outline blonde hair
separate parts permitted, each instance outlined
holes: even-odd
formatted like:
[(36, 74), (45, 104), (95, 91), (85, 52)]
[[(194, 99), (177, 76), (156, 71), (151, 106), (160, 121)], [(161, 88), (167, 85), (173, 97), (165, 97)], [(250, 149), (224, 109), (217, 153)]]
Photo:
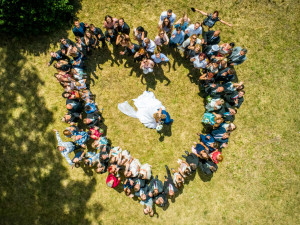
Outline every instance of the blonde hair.
[(194, 36), (197, 40), (197, 36), (198, 35), (194, 34), (190, 36), (190, 39), (191, 41)]
[(180, 25), (183, 26), (184, 23), (184, 19), (182, 19), (186, 16), (187, 18), (188, 16), (186, 12), (184, 12), (182, 18)]

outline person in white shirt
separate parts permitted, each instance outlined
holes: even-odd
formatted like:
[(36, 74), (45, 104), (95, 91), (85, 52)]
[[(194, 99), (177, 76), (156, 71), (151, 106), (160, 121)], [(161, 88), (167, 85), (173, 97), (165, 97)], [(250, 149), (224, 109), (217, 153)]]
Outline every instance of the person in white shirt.
[(168, 11), (166, 11), (162, 12), (160, 16), (160, 20), (158, 24), (160, 27), (162, 24), (164, 19), (167, 18), (170, 20), (171, 26), (172, 26), (175, 21), (176, 17), (176, 16), (172, 11), (170, 8)]
[(202, 28), (200, 23), (198, 22), (197, 22), (194, 24), (189, 25), (187, 29), (185, 30), (185, 34), (189, 37), (194, 34), (196, 34), (198, 36), (202, 34)]
[(143, 41), (142, 47), (143, 46), (147, 52), (148, 53), (151, 55), (153, 54), (156, 46), (154, 42), (155, 41), (150, 40), (152, 39), (147, 38), (146, 37)]
[(199, 54), (201, 55), (196, 55), (195, 57), (191, 58), (191, 60), (189, 61), (193, 62), (194, 67), (197, 69), (205, 69), (208, 63), (208, 61), (204, 53)]
[(142, 69), (144, 74), (147, 74), (153, 72), (154, 62), (150, 59), (144, 58), (142, 62), (141, 61), (140, 69)]

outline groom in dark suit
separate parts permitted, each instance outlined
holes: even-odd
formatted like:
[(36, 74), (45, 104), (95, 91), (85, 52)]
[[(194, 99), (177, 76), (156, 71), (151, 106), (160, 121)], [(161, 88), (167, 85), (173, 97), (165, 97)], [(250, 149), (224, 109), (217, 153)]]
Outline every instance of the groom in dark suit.
[(220, 43), (220, 31), (218, 30), (216, 31), (209, 31), (204, 34), (204, 44), (207, 45), (215, 45)]
[(130, 28), (127, 23), (126, 24), (123, 18), (121, 18), (115, 25), (115, 30), (120, 33), (129, 35), (130, 33)]

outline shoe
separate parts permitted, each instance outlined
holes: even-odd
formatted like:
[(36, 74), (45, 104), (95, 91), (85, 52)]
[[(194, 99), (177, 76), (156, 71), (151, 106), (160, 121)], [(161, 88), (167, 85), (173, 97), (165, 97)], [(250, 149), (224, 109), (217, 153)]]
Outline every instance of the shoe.
[(168, 167), (169, 166), (165, 165), (165, 168), (168, 169)]
[(189, 155), (189, 152), (187, 151), (184, 152), (188, 155)]

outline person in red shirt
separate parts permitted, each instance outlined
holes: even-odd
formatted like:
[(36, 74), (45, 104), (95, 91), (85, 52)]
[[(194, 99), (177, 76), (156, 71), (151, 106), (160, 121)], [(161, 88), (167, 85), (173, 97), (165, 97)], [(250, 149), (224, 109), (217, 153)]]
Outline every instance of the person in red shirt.
[(109, 174), (106, 180), (106, 183), (108, 187), (113, 188), (117, 187), (118, 186), (120, 182), (120, 178), (115, 177), (114, 174)]
[(216, 150), (209, 155), (211, 159), (214, 163), (218, 164), (218, 163), (223, 161), (223, 157), (220, 151)]

